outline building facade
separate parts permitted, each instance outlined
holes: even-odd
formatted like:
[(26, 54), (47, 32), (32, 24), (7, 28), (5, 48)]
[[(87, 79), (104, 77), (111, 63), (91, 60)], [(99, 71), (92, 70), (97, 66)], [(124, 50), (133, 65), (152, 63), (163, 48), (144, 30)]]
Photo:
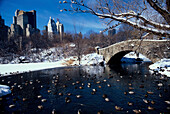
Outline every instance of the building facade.
[(13, 18), (13, 24), (11, 24), (10, 32), (9, 37), (16, 36), (24, 36), (29, 37), (33, 34), (40, 31), (37, 29), (36, 20), (36, 12), (37, 11), (33, 10), (27, 12), (22, 10), (16, 10), (15, 15)]
[(50, 17), (50, 18), (48, 22), (47, 28), (48, 36), (50, 40), (53, 40), (55, 35), (59, 35), (60, 37), (60, 41), (62, 41), (64, 32), (64, 28), (63, 24), (60, 23), (58, 19), (57, 18), (57, 22), (55, 22), (55, 20)]
[(0, 41), (7, 41), (8, 39), (8, 31), (9, 27), (5, 25), (5, 23), (4, 18), (3, 20), (1, 14), (0, 17)]

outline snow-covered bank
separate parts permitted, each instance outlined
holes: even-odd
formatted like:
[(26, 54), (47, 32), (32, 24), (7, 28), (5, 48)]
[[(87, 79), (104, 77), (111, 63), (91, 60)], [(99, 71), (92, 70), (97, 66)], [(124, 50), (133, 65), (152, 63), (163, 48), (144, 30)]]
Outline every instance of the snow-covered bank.
[[(122, 62), (129, 63), (136, 63), (137, 61), (136, 62), (137, 57), (135, 53), (136, 52), (130, 52), (130, 53), (125, 55), (121, 60)], [(139, 54), (139, 58), (143, 60), (143, 62), (151, 62), (151, 60), (144, 56), (145, 55)]]
[(20, 73), (31, 71), (33, 71), (47, 69), (58, 67), (62, 67), (66, 65), (62, 65), (62, 61), (58, 61), (60, 62), (53, 62), (49, 63), (51, 62), (39, 63), (32, 63), (16, 64), (0, 64), (0, 74), (3, 75), (8, 75)]
[[(48, 62), (34, 63), (30, 63), (14, 64), (0, 64), (0, 75), (4, 76), (9, 75), (21, 73), (30, 71), (34, 71), (46, 69), (61, 67), (77, 65), (79, 65), (79, 62), (77, 61), (77, 57), (73, 56), (75, 57), (71, 57), (64, 59), (59, 60), (61, 61), (53, 62)], [(95, 54), (97, 53), (91, 53), (93, 54), (83, 55), (83, 56), (81, 60), (81, 65), (93, 65), (98, 64), (103, 61), (103, 56), (99, 55)]]
[(166, 76), (170, 77), (170, 59), (162, 59), (162, 60), (155, 63), (149, 66), (149, 69), (150, 67), (151, 71), (154, 71), (155, 73), (155, 71), (160, 73), (164, 75), (168, 75)]
[(7, 95), (11, 93), (10, 87), (5, 85), (0, 85), (0, 97)]
[[(71, 66), (79, 65), (78, 57), (74, 56), (70, 57), (67, 58), (65, 60), (64, 57), (60, 57), (60, 60), (57, 56), (57, 59), (52, 57), (49, 58), (50, 61), (52, 61), (54, 62), (43, 62), (33, 63), (9, 64), (0, 64), (0, 76), (4, 76), (9, 75), (21, 73), (30, 71), (34, 71), (48, 69), (60, 67)], [(161, 73), (162, 74), (166, 75), (170, 77), (170, 59), (162, 59), (161, 61), (149, 66), (149, 68), (153, 71), (157, 71)], [(80, 65), (86, 66), (87, 65), (98, 65), (102, 62), (104, 62), (103, 60), (103, 56), (101, 55), (95, 54), (97, 53), (93, 53), (91, 54), (83, 55), (81, 59)], [(133, 52), (132, 52), (128, 54), (123, 57), (122, 62), (126, 62), (135, 63), (137, 58), (135, 53)], [(145, 62), (149, 62), (150, 60), (141, 54), (139, 54), (139, 58), (141, 59)], [(55, 61), (52, 60), (52, 58), (55, 60)]]
[[(93, 53), (91, 54), (83, 55), (80, 62), (80, 65), (97, 65), (101, 63), (102, 61), (103, 63), (103, 56), (101, 55), (96, 54), (98, 53)], [(76, 60), (79, 58), (75, 57), (75, 59), (73, 60), (75, 60), (72, 65), (77, 64), (79, 64), (79, 61)]]

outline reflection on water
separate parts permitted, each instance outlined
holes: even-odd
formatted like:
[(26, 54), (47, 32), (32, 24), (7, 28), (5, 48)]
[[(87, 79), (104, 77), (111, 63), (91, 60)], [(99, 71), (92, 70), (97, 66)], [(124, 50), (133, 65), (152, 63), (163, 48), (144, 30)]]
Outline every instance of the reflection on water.
[[(0, 84), (5, 84), (11, 86), (12, 90), (12, 94), (4, 97), (0, 99), (0, 113), (31, 113), (51, 113), (54, 108), (57, 113), (71, 113), (75, 114), (80, 108), (83, 113), (88, 113), (94, 114), (98, 112), (109, 113), (133, 113), (134, 109), (140, 110), (144, 113), (160, 113), (164, 112), (168, 113), (170, 105), (167, 104), (163, 101), (169, 101), (170, 91), (170, 82), (166, 77), (162, 78), (162, 76), (154, 76), (149, 73), (148, 69), (148, 65), (144, 64), (120, 64), (122, 65), (113, 66), (112, 68), (106, 67), (96, 66), (74, 67), (60, 68), (40, 71), (21, 74), (13, 76), (3, 77), (0, 78)], [(122, 112), (115, 109), (115, 106), (121, 107), (123, 108)], [(110, 101), (106, 101), (103, 97), (103, 93)], [(161, 83), (163, 86), (159, 87), (157, 85)], [(42, 109), (39, 109), (38, 106), (42, 106)], [(77, 99), (77, 95), (82, 96)], [(46, 101), (41, 100), (46, 98)], [(69, 100), (69, 103), (65, 103)], [(12, 105), (14, 107), (8, 107)], [(153, 110), (150, 109), (153, 108)]]

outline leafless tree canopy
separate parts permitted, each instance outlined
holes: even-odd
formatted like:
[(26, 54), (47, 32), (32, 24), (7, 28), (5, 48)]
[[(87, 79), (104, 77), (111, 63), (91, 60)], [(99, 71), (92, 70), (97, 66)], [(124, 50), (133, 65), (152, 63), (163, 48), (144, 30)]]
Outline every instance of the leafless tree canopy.
[(60, 11), (68, 11), (86, 13), (90, 13), (97, 16), (101, 19), (105, 21), (108, 26), (104, 31), (115, 27), (120, 25), (121, 23), (125, 23), (138, 29), (147, 32), (148, 34), (152, 33), (152, 34), (161, 36), (168, 37), (170, 36), (170, 1), (168, 0), (89, 0), (68, 0), (66, 1), (59, 1), (59, 3), (66, 4), (70, 4), (70, 9), (63, 9)]

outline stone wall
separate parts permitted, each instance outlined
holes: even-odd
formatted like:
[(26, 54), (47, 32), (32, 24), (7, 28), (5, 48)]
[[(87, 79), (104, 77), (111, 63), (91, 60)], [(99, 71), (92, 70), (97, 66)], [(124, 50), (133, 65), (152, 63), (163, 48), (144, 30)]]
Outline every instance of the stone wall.
[(115, 61), (118, 62), (120, 62), (121, 58), (128, 53), (133, 51), (134, 52), (140, 53), (147, 57), (148, 58), (153, 62), (156, 62), (163, 58), (169, 58), (170, 56), (170, 40), (142, 40), (144, 41), (138, 40), (128, 40), (118, 43), (114, 44), (105, 48), (99, 49), (99, 54), (100, 54), (104, 56), (107, 63)]

